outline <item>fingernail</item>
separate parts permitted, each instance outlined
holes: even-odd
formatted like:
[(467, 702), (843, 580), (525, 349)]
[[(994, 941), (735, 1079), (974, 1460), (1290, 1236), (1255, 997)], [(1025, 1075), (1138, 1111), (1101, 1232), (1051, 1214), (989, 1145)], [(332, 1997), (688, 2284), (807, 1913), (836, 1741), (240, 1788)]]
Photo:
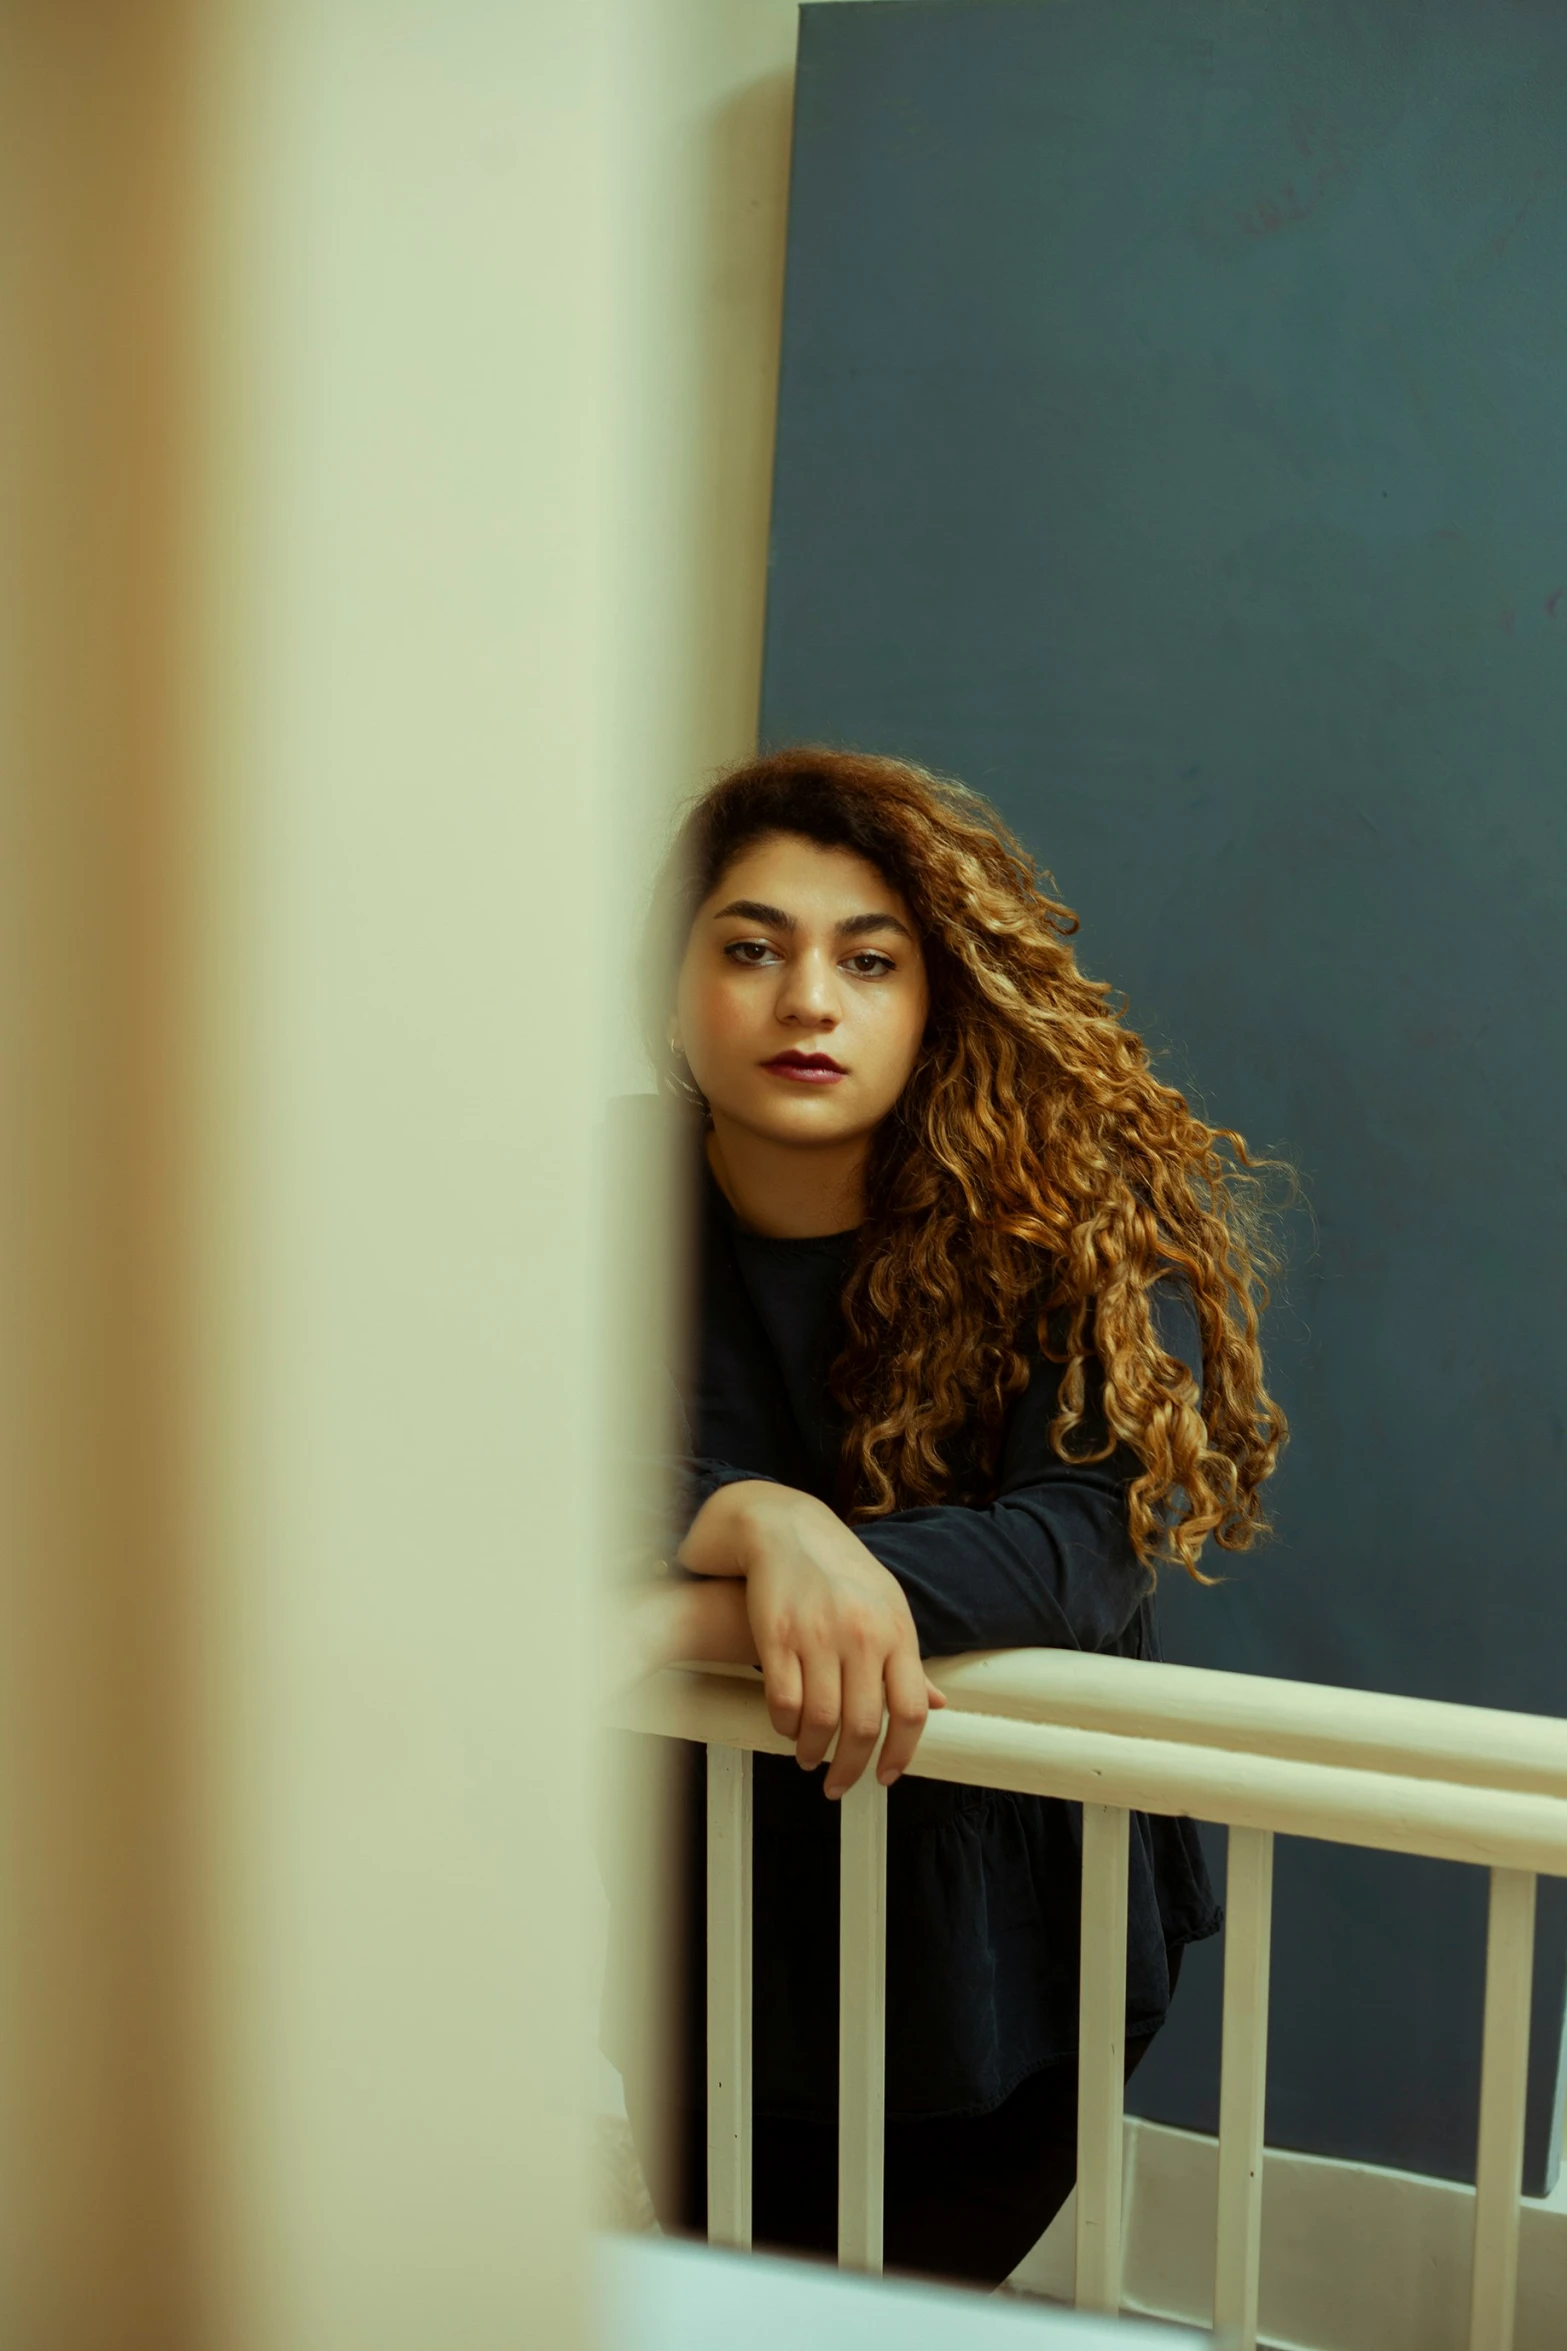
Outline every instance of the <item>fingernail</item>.
[(879, 1783), (885, 1787), (889, 1787), (897, 1781), (901, 1775), (901, 1771), (897, 1769), (888, 1770), (880, 1768), (877, 1775)]

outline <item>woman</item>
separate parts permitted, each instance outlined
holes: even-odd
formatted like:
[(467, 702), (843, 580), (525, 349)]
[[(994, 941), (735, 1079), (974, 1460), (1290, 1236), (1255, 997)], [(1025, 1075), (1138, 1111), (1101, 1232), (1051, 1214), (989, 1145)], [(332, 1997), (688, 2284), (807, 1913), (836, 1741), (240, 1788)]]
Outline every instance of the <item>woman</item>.
[[(1080, 1810), (1067, 1803), (903, 1778), (936, 1694), (921, 1659), (960, 1651), (1036, 1644), (1151, 1658), (1155, 1569), (1166, 1561), (1199, 1579), (1203, 1543), (1244, 1550), (1266, 1529), (1258, 1497), (1286, 1432), (1261, 1378), (1256, 1180), (1240, 1137), (1207, 1125), (1150, 1073), (1146, 1052), (1066, 944), (1076, 924), (990, 810), (960, 787), (893, 761), (804, 747), (757, 760), (722, 778), (688, 815), (664, 878), (653, 935), (666, 951), (653, 1044), (669, 1093), (690, 1106), (701, 1211), (696, 1333), (685, 1373), (679, 1578), (637, 1603), (644, 1662), (679, 1657), (759, 1664), (771, 1719), (796, 1758), (758, 1757), (755, 1770), (754, 2230), (757, 2243), (831, 2252), (835, 2225), (837, 1800), (871, 1762), (889, 1788), (886, 2266), (995, 2285), (1010, 2273), (1065, 2199), (1074, 2173)], [(1166, 2013), (1183, 1947), (1221, 1924), (1191, 1824), (1135, 1816), (1129, 1893), (1128, 2070)], [(641, 2144), (672, 2138), (682, 2160), (659, 2192), (665, 2225), (704, 2227), (700, 1813), (691, 1840), (687, 2041), (671, 2115), (632, 2077), (627, 2102)]]

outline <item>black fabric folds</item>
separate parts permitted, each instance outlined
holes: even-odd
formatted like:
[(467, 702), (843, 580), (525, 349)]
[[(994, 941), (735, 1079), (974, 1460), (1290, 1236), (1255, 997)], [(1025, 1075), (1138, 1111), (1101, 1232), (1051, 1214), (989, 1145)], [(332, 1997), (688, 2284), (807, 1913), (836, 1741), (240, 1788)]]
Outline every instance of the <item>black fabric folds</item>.
[[(1082, 1812), (1071, 1803), (904, 1778), (889, 1796), (887, 2107), (893, 2117), (980, 2114), (999, 2104), (1027, 2075), (1076, 2053)], [(1140, 1465), (1127, 1447), (1089, 1468), (1062, 1463), (1047, 1442), (1060, 1370), (1040, 1356), (1007, 1424), (997, 1496), (989, 1506), (906, 1509), (856, 1530), (906, 1590), (925, 1656), (996, 1647), (1055, 1646), (1145, 1658), (1157, 1655), (1151, 1578), (1131, 1549), (1124, 1496)], [(786, 1241), (759, 1237), (741, 1226), (703, 1166), (696, 1346), (681, 1391), (688, 1433), (680, 1506), (685, 1524), (717, 1486), (736, 1478), (773, 1478), (835, 1503), (841, 1430), (826, 1380), (841, 1339), (840, 1295), (856, 1236)], [(754, 2096), (760, 2113), (830, 2116), (836, 2104), (838, 1812), (822, 1795), (822, 1772), (804, 1774), (790, 1758), (755, 1758)], [(1133, 1815), (1129, 1893), (1128, 2034), (1155, 2030), (1169, 2002), (1167, 1947), (1212, 1935), (1222, 1923), (1190, 1821)], [(702, 2102), (703, 1752), (688, 1750), (686, 2095)], [(1187, 1295), (1161, 1283), (1154, 1293), (1162, 1341), (1202, 1379), (1196, 1319)]]

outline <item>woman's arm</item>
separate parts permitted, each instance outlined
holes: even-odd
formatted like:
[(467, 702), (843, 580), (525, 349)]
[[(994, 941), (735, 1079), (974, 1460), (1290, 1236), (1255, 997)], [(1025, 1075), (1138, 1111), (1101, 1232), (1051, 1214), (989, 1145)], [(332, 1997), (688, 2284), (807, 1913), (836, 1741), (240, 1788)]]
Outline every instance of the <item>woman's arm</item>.
[[(797, 1758), (805, 1770), (819, 1765), (838, 1734), (824, 1792), (836, 1800), (859, 1778), (881, 1735), (884, 1705), (889, 1724), (876, 1775), (887, 1786), (908, 1766), (931, 1707), (945, 1704), (923, 1673), (914, 1621), (900, 1585), (826, 1505), (797, 1490), (759, 1479), (722, 1484), (700, 1508), (676, 1556), (698, 1581), (726, 1588), (740, 1600), (763, 1679), (773, 1728), (795, 1742)], [(715, 1613), (709, 1622), (734, 1639), (734, 1617)]]
[[(896, 1512), (851, 1531), (823, 1502), (717, 1462), (690, 1463), (706, 1495), (676, 1556), (700, 1579), (744, 1581), (747, 1621), (765, 1677), (770, 1717), (808, 1769), (820, 1762), (840, 1722), (844, 1725), (827, 1786), (836, 1797), (859, 1776), (879, 1734), (883, 1694), (891, 1721), (878, 1776), (890, 1783), (909, 1763), (930, 1707), (944, 1703), (918, 1666), (920, 1658), (974, 1649), (1043, 1646), (1098, 1650), (1121, 1635), (1152, 1590), (1153, 1578), (1131, 1545), (1126, 1490), (1142, 1465), (1124, 1445), (1100, 1463), (1066, 1463), (1052, 1449), (1048, 1431), (1057, 1409), (1061, 1367), (1041, 1359), (1009, 1422), (999, 1470), (999, 1496), (991, 1506), (937, 1505)], [(1201, 1392), (1202, 1359), (1195, 1313), (1182, 1288), (1161, 1283), (1153, 1294), (1154, 1325), (1165, 1349), (1186, 1365)]]
[(682, 1661), (757, 1665), (758, 1659), (747, 1616), (745, 1587), (735, 1582), (680, 1578), (660, 1581), (613, 1594), (611, 1599), (610, 1686), (615, 1689), (626, 1687), (662, 1667)]
[(1089, 1470), (1013, 1491), (989, 1507), (935, 1506), (898, 1512), (868, 1523), (859, 1530), (864, 1546), (898, 1582), (908, 1601), (922, 1656), (1016, 1647), (1106, 1648), (1123, 1633), (1153, 1588), (1153, 1576), (1136, 1556), (1128, 1531), (1125, 1471), (1106, 1462), (1098, 1479)]
[[(1011, 1415), (999, 1467), (997, 1500), (988, 1507), (938, 1506), (912, 1508), (866, 1523), (858, 1531), (865, 1546), (899, 1582), (907, 1597), (924, 1657), (991, 1648), (1042, 1646), (1100, 1650), (1122, 1634), (1153, 1588), (1153, 1577), (1134, 1552), (1128, 1520), (1127, 1489), (1142, 1467), (1131, 1448), (1119, 1445), (1103, 1462), (1066, 1463), (1054, 1451), (1048, 1434), (1058, 1406), (1061, 1367), (1041, 1359)], [(1202, 1355), (1195, 1311), (1183, 1286), (1160, 1282), (1150, 1296), (1155, 1332), (1165, 1350), (1185, 1365), (1201, 1393)]]

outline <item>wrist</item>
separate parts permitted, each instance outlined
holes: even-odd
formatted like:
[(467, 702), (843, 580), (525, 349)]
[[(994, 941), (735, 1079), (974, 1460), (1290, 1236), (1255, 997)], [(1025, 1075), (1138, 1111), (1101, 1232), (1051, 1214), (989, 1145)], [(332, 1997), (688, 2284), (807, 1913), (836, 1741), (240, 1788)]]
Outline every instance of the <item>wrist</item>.
[(807, 1511), (822, 1508), (809, 1497), (776, 1482), (759, 1479), (734, 1480), (717, 1489), (699, 1511), (676, 1556), (692, 1574), (709, 1577), (744, 1577), (768, 1540), (803, 1507)]

